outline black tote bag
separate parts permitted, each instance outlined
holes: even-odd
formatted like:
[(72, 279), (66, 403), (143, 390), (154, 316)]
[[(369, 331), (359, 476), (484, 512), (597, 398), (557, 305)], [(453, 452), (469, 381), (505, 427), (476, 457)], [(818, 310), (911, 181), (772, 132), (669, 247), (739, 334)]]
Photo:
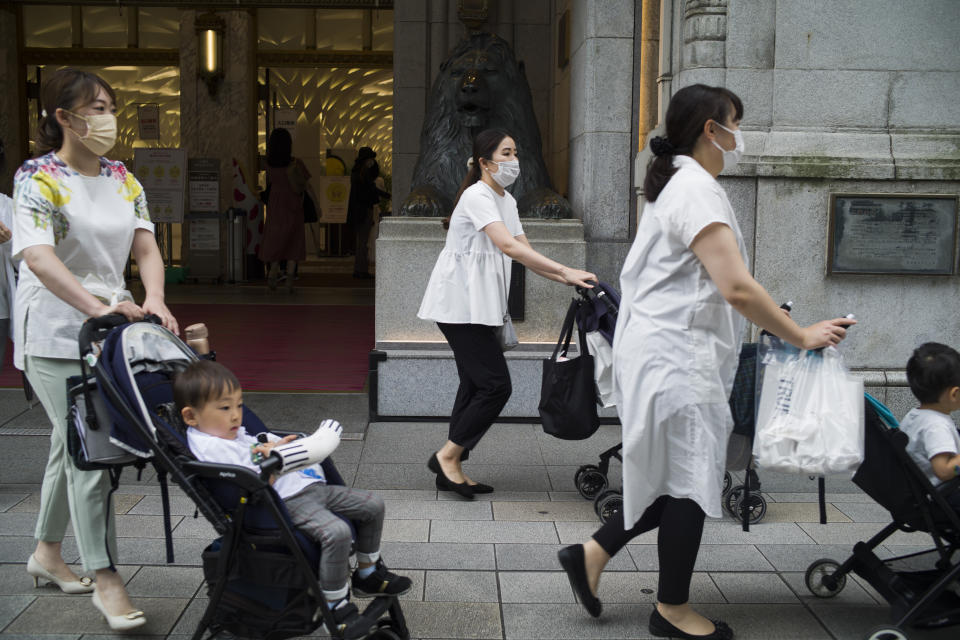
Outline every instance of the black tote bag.
[(567, 440), (580, 440), (588, 438), (599, 428), (599, 423), (594, 375), (594, 358), (588, 353), (584, 333), (578, 326), (580, 355), (575, 358), (558, 362), (558, 355), (566, 356), (571, 340), (575, 315), (583, 302), (574, 298), (568, 310), (559, 339), (551, 357), (543, 361), (543, 373), (539, 411), (543, 428), (548, 435)]

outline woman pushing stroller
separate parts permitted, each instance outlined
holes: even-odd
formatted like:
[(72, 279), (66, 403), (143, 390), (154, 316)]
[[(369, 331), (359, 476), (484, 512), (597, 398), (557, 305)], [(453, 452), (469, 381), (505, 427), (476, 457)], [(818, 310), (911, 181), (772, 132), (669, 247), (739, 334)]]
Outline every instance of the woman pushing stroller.
[(649, 621), (649, 631), (657, 637), (728, 639), (734, 634), (725, 622), (706, 619), (689, 607), (689, 589), (706, 515), (718, 517), (728, 438), (733, 427), (728, 402), (746, 319), (802, 349), (839, 344), (853, 320), (839, 318), (800, 328), (750, 275), (745, 246), (734, 212), (716, 176), (734, 168), (744, 149), (739, 125), (744, 113), (740, 98), (725, 88), (695, 85), (679, 90), (671, 99), (666, 116), (666, 137), (653, 138), (650, 145), (654, 155), (643, 184), (647, 201), (633, 245), (621, 273), (621, 301), (613, 345), (615, 386), (621, 400), (617, 407), (623, 428), (623, 474), (624, 508), (607, 522), (586, 542), (561, 549), (558, 557), (581, 603), (595, 618), (602, 612), (596, 589), (605, 564), (634, 537), (658, 527), (659, 583), (656, 605)]

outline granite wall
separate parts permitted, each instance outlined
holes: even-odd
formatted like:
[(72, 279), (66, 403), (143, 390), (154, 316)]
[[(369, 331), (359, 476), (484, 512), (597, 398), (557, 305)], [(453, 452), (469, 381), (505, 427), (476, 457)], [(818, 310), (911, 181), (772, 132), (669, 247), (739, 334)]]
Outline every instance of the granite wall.
[(0, 85), (7, 89), (0, 93), (0, 139), (4, 144), (7, 167), (0, 171), (0, 193), (12, 196), (12, 182), (14, 173), (27, 154), (27, 150), (20, 147), (20, 121), (22, 110), (25, 105), (21, 104), (21, 94), (17, 89), (21, 82), (19, 75), (20, 68), (17, 47), (17, 23), (15, 8), (9, 4), (2, 4), (0, 8)]

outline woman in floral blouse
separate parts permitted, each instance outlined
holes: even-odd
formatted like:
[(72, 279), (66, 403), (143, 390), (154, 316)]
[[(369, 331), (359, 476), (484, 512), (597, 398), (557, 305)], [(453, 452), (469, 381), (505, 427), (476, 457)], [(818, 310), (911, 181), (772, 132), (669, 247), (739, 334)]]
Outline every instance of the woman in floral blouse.
[[(118, 312), (133, 321), (152, 313), (160, 317), (166, 327), (178, 333), (177, 323), (164, 303), (164, 265), (156, 243), (142, 186), (123, 164), (101, 157), (115, 145), (117, 129), (114, 91), (104, 80), (88, 72), (65, 69), (55, 72), (44, 85), (41, 98), (44, 111), (37, 136), (39, 156), (24, 163), (14, 178), (13, 259), (22, 259), (15, 306), (14, 364), (23, 370), (53, 425), (49, 457), (43, 480), (40, 511), (35, 534), (38, 544), (26, 567), (36, 581), (52, 582), (68, 593), (92, 593), (93, 603), (114, 630), (129, 630), (146, 624), (146, 617), (132, 605), (115, 564), (117, 557), (114, 518), (108, 503), (109, 480), (105, 471), (79, 471), (72, 463), (66, 445), (66, 377), (80, 374), (77, 337), (85, 319)], [(95, 571), (95, 583), (77, 576), (61, 557), (61, 541), (71, 519), (85, 571)], [(125, 287), (123, 270), (132, 251), (147, 295), (139, 306)]]

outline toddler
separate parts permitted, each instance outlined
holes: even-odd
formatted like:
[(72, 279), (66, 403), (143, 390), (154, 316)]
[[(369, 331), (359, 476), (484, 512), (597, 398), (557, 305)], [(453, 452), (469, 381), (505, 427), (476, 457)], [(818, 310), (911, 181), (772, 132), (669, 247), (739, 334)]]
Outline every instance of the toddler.
[[(336, 514), (350, 519), (355, 524), (358, 567), (351, 579), (354, 592), (359, 595), (400, 595), (411, 588), (411, 579), (391, 573), (380, 560), (380, 544), (384, 513), (384, 502), (372, 492), (326, 483), (320, 463), (271, 478), (271, 484), (285, 504), (296, 527), (321, 545), (320, 582), (323, 593), (344, 636), (349, 638), (365, 634), (364, 621), (355, 605), (349, 602), (349, 558), (352, 539), (350, 526)], [(189, 448), (198, 460), (239, 465), (260, 472), (252, 457), (255, 453), (267, 457), (273, 447), (292, 441), (296, 436), (279, 437), (268, 433), (269, 442), (263, 444), (247, 433), (241, 423), (243, 404), (239, 381), (226, 367), (213, 361), (199, 359), (175, 377), (173, 393), (177, 409), (186, 425)], [(330, 430), (328, 434), (338, 444), (342, 428), (335, 420), (325, 420), (319, 428)]]
[[(960, 475), (960, 433), (949, 414), (960, 409), (960, 354), (950, 347), (942, 344), (930, 342), (922, 345), (916, 349), (907, 364), (906, 374), (911, 390), (921, 404), (919, 408), (911, 409), (900, 423), (900, 429), (909, 436), (907, 451), (923, 470), (934, 486)], [(960, 512), (960, 492), (954, 492), (946, 499)]]

